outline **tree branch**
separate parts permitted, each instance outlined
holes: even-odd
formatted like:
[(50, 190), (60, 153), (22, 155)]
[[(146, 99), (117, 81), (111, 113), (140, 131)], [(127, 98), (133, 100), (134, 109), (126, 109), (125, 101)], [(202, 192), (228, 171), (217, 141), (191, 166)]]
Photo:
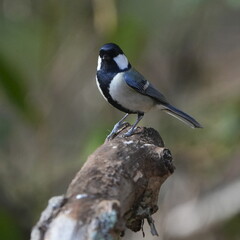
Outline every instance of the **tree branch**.
[(127, 138), (120, 136), (129, 129), (127, 127), (111, 141), (107, 141), (92, 154), (88, 158), (84, 165), (74, 178), (69, 186), (65, 196), (52, 198), (49, 203), (48, 208), (43, 212), (39, 221), (33, 229), (31, 236), (31, 240), (82, 240), (117, 239), (124, 231), (126, 227), (134, 231), (138, 231), (142, 229), (144, 219), (148, 220), (152, 234), (157, 236), (157, 232), (151, 215), (158, 210), (157, 203), (160, 187), (167, 178), (174, 170), (170, 151), (164, 147), (164, 143), (158, 133), (153, 128), (138, 128), (135, 134)]

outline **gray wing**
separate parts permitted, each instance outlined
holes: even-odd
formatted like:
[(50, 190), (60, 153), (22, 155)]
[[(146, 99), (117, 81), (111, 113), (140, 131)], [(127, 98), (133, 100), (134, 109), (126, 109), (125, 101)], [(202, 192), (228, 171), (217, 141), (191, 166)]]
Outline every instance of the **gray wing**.
[(124, 79), (128, 85), (138, 92), (144, 95), (146, 95), (153, 98), (154, 99), (158, 102), (162, 104), (168, 104), (167, 100), (166, 99), (163, 94), (162, 94), (150, 83), (143, 77), (140, 73), (133, 69), (129, 69), (131, 70), (125, 72), (124, 75)]

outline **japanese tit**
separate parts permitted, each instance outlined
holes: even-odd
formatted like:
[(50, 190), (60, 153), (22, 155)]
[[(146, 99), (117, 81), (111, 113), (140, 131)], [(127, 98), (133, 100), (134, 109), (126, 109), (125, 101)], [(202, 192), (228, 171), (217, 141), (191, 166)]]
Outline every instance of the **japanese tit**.
[(146, 112), (156, 107), (182, 121), (193, 128), (202, 128), (201, 124), (199, 123), (192, 117), (182, 111), (171, 105), (163, 95), (148, 81), (137, 71), (132, 67), (122, 50), (117, 44), (111, 43), (107, 43), (100, 48), (97, 69), (96, 80), (99, 90), (105, 99), (116, 108), (126, 113), (126, 114), (114, 127), (112, 131), (108, 136), (108, 140), (113, 137), (123, 125), (126, 117), (130, 114), (137, 114), (137, 120), (130, 129), (124, 136), (131, 136), (134, 132), (135, 128)]

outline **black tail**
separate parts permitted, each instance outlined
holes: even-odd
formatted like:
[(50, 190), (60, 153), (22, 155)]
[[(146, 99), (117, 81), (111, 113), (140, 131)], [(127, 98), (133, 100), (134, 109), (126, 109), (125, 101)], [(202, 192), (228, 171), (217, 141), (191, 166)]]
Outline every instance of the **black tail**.
[(203, 128), (201, 124), (199, 123), (193, 118), (187, 114), (178, 109), (173, 106), (169, 104), (165, 105), (163, 105), (161, 106), (161, 110), (162, 110), (169, 114), (185, 123), (193, 128)]

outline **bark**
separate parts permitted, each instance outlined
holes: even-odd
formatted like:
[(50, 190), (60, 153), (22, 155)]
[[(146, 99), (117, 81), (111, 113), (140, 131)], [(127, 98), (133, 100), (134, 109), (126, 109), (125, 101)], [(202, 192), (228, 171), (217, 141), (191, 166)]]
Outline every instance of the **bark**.
[(65, 195), (51, 199), (47, 208), (43, 213), (39, 221), (33, 229), (31, 236), (31, 240), (83, 240), (118, 239), (127, 227), (135, 232), (141, 230), (144, 219), (149, 223), (152, 234), (157, 235), (153, 220), (151, 215), (158, 210), (157, 203), (160, 188), (163, 183), (173, 172), (174, 168), (170, 151), (164, 147), (163, 141), (158, 133), (153, 128), (138, 128), (135, 134), (124, 139), (121, 134), (128, 130), (128, 126), (119, 133), (113, 140), (107, 141), (101, 146), (91, 155), (72, 181)]

